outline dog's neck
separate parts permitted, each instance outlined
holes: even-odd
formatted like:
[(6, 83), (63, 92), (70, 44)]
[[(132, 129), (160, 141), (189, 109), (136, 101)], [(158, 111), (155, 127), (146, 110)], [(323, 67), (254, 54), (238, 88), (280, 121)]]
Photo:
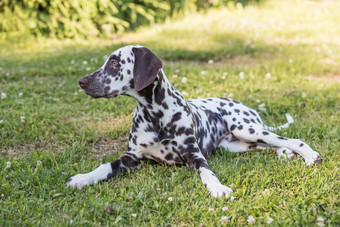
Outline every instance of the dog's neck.
[(126, 95), (130, 96), (136, 99), (138, 103), (138, 108), (142, 108), (142, 109), (146, 108), (150, 113), (165, 109), (173, 109), (179, 106), (186, 106), (185, 100), (182, 94), (170, 84), (162, 69), (161, 69), (157, 77), (154, 82), (147, 87), (138, 92), (132, 89), (126, 92)]

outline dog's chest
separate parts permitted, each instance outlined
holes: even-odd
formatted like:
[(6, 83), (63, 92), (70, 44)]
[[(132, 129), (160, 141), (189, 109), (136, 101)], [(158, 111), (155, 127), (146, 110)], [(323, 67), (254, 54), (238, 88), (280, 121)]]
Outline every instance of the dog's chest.
[(178, 156), (174, 150), (177, 150), (174, 146), (170, 144), (166, 145), (160, 144), (162, 143), (158, 143), (156, 144), (141, 148), (140, 151), (143, 156), (143, 157), (157, 161), (159, 163), (173, 164), (177, 164), (179, 165), (184, 164), (183, 159)]

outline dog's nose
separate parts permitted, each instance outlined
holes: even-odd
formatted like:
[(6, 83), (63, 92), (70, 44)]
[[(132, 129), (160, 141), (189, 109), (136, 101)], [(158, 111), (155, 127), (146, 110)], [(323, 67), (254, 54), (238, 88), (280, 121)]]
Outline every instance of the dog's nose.
[(85, 89), (87, 85), (88, 81), (86, 77), (83, 78), (78, 81), (81, 88)]

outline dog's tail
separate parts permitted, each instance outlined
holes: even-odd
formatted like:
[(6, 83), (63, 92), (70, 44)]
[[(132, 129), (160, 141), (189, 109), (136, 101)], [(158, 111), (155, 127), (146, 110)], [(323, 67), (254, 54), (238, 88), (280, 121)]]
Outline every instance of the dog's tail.
[(294, 121), (293, 117), (289, 114), (287, 112), (285, 116), (286, 116), (287, 123), (284, 124), (276, 127), (272, 127), (265, 125), (264, 124), (264, 129), (271, 131), (273, 131), (280, 130), (284, 128), (288, 128), (290, 124), (292, 124)]

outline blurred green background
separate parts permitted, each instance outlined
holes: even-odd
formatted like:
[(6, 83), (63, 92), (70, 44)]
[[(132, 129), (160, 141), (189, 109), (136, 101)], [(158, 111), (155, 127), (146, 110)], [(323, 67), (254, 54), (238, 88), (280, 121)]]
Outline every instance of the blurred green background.
[[(236, 3), (236, 1), (228, 0), (162, 0), (158, 1), (150, 0), (85, 0), (2, 0), (0, 3), (0, 31), (2, 37), (11, 36), (16, 36), (24, 34), (31, 34), (37, 36), (43, 36), (63, 38), (109, 37), (113, 34), (135, 29), (139, 26), (144, 25), (162, 22), (170, 18), (177, 17), (184, 14), (189, 11), (203, 11), (209, 8), (226, 6), (233, 7)], [(251, 3), (256, 3), (262, 0), (239, 0), (237, 3), (245, 5)]]

